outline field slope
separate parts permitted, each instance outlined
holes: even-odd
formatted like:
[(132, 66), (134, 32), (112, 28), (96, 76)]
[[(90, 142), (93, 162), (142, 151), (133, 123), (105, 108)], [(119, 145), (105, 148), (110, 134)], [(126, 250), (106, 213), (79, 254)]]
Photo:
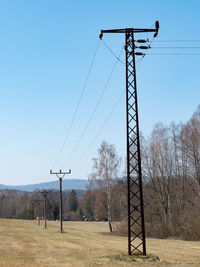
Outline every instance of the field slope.
[(105, 234), (108, 230), (107, 224), (102, 222), (64, 222), (64, 233), (59, 233), (59, 222), (48, 222), (48, 230), (43, 229), (43, 221), (39, 227), (36, 221), (10, 220), (4, 219), (0, 219), (0, 266), (78, 266), (159, 266), (200, 266), (200, 242), (189, 242), (177, 240), (165, 240), (147, 239), (147, 251), (150, 256), (146, 259), (127, 256), (127, 238), (124, 237), (112, 236)]

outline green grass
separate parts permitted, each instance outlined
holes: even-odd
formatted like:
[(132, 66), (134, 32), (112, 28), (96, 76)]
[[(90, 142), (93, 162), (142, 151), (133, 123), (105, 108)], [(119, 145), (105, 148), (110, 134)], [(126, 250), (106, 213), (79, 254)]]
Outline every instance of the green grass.
[(139, 266), (200, 266), (200, 242), (190, 242), (178, 240), (169, 240), (147, 239), (147, 257), (135, 256), (129, 257), (127, 254), (127, 238), (123, 237), (103, 234), (102, 233), (108, 232), (108, 227), (106, 223), (102, 222), (64, 222), (64, 233), (59, 233), (59, 222), (48, 222), (48, 229), (44, 229), (43, 221), (39, 227), (36, 221), (10, 220), (4, 219), (0, 219), (0, 266), (81, 266)]

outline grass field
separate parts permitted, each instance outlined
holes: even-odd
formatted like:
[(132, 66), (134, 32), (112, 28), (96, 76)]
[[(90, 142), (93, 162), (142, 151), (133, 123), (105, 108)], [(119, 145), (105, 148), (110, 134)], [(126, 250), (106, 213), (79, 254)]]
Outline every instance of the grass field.
[(147, 251), (149, 255), (146, 259), (138, 257), (127, 257), (127, 237), (111, 236), (104, 233), (109, 231), (107, 224), (103, 222), (64, 222), (64, 233), (59, 233), (59, 222), (48, 222), (48, 229), (43, 229), (43, 221), (39, 227), (36, 221), (14, 220), (0, 219), (0, 266), (80, 266), (171, 266), (200, 266), (200, 242), (191, 242), (176, 240), (169, 240), (147, 239)]

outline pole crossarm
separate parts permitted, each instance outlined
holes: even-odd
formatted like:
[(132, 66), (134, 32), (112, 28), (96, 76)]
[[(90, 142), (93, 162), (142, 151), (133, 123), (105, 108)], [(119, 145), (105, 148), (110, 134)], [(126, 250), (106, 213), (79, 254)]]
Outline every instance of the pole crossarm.
[(139, 56), (146, 55), (141, 52), (135, 52), (135, 49), (147, 49), (151, 46), (143, 46), (135, 47), (135, 42), (144, 43), (148, 41), (141, 39), (135, 41), (134, 35), (138, 33), (154, 32), (154, 37), (157, 36), (159, 28), (159, 22), (156, 20), (154, 29), (128, 28), (124, 29), (102, 30), (99, 36), (101, 40), (104, 33), (121, 33), (125, 34), (125, 42), (126, 64), (126, 120), (127, 142), (127, 197), (128, 219), (128, 255), (139, 254), (146, 255), (146, 244), (145, 235), (144, 214), (143, 193), (142, 184), (142, 174), (141, 161), (140, 144), (139, 128), (138, 107), (137, 92), (136, 79), (136, 67), (135, 56)]
[(50, 174), (61, 175), (71, 174), (71, 170), (70, 168), (68, 172), (62, 172), (62, 170), (61, 170), (58, 172), (54, 172), (51, 170), (50, 169)]
[(132, 32), (136, 33), (149, 32), (155, 32), (158, 30), (156, 29), (144, 29), (130, 28), (127, 28), (123, 29), (119, 29), (105, 30), (101, 30), (101, 33), (121, 33)]
[(42, 195), (46, 195), (51, 192), (49, 191), (51, 190), (41, 190), (43, 191), (39, 191)]
[(154, 29), (146, 28), (131, 28), (117, 29), (103, 30), (102, 29), (100, 34), (99, 37), (101, 40), (102, 38), (104, 33), (124, 33), (124, 34), (128, 32), (131, 33), (131, 32), (136, 33), (145, 33), (152, 32), (156, 33), (154, 35), (155, 38), (157, 36), (159, 28), (159, 23), (157, 20), (155, 23), (155, 27)]

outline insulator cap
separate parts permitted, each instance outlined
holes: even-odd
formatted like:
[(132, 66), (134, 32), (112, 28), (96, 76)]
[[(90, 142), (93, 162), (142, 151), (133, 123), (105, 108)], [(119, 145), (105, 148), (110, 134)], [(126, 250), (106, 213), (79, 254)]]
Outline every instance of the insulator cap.
[(152, 47), (148, 46), (137, 46), (134, 48), (143, 49), (148, 49)]
[(159, 21), (156, 21), (155, 23), (155, 27), (158, 32), (159, 26)]
[(142, 56), (146, 55), (145, 54), (140, 52), (135, 52), (135, 55)]
[(159, 28), (159, 22), (157, 20), (155, 23), (156, 32), (154, 34), (154, 38), (157, 37)]
[(142, 39), (137, 39), (139, 40), (135, 40), (135, 42), (141, 43), (145, 43), (150, 41), (147, 39), (148, 40)]
[(100, 40), (102, 40), (103, 35), (102, 31), (99, 36)]

